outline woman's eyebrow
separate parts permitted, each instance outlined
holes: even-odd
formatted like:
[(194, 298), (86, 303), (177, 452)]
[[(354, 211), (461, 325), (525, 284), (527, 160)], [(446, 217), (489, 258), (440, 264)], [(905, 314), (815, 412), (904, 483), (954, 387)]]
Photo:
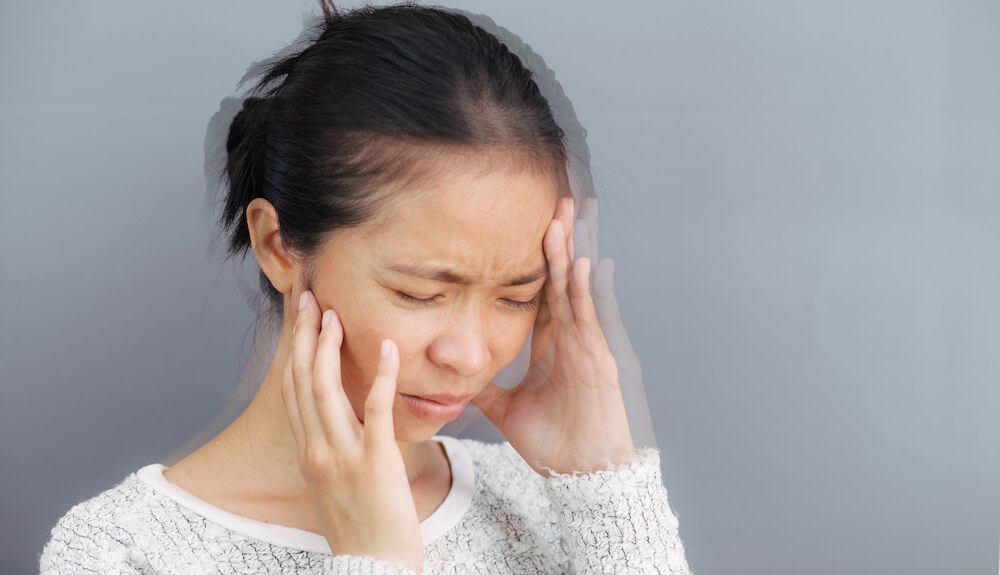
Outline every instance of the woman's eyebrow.
[[(475, 283), (472, 279), (446, 268), (429, 265), (418, 265), (399, 263), (386, 265), (386, 269), (393, 272), (430, 280), (461, 285), (469, 285)], [(544, 263), (528, 273), (512, 278), (502, 284), (506, 287), (510, 287), (530, 284), (546, 277), (547, 273), (547, 264)]]
[(509, 282), (504, 285), (508, 286), (516, 286), (530, 284), (546, 277), (548, 273), (547, 263), (543, 262), (542, 264), (527, 274), (514, 278)]

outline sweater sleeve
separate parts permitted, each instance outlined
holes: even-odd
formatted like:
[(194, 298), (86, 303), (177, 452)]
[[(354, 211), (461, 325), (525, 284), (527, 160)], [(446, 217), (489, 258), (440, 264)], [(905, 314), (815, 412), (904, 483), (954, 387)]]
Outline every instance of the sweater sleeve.
[(686, 575), (690, 573), (678, 532), (678, 520), (670, 508), (666, 490), (662, 482), (657, 450), (648, 448), (639, 451), (631, 462), (612, 470), (583, 474), (554, 474), (545, 480), (545, 488), (567, 533), (573, 571), (579, 574), (657, 574)]

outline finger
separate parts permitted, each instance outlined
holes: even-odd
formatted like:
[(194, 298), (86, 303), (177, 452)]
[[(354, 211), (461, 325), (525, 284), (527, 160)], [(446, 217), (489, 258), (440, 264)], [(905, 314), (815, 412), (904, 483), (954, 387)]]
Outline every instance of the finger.
[(578, 258), (572, 270), (569, 288), (569, 294), (575, 321), (582, 326), (591, 326), (599, 327), (592, 297), (590, 291), (590, 260), (586, 258)]
[(283, 373), (281, 393), (286, 412), (296, 445), (303, 449), (304, 446), (304, 432), (296, 398), (295, 389), (292, 373), (292, 363), (290, 357), (286, 359)]
[(566, 294), (568, 285), (570, 272), (569, 259), (561, 220), (552, 220), (543, 242), (543, 247), (549, 268), (549, 277), (545, 288), (547, 305), (552, 318), (561, 323), (566, 323), (572, 321), (572, 311)]
[(312, 386), (313, 369), (317, 343), (317, 334), (319, 326), (319, 309), (312, 292), (305, 291), (301, 294), (295, 325), (295, 332), (292, 336), (291, 367), (296, 402), (305, 439), (322, 436), (324, 432), (313, 397)]
[(567, 245), (570, 261), (572, 261), (572, 244), (574, 216), (574, 199), (571, 197), (559, 198), (554, 216), (554, 220), (558, 221), (562, 224), (563, 243)]
[(380, 357), (376, 375), (365, 404), (364, 435), (365, 448), (370, 452), (395, 443), (395, 432), (392, 412), (395, 400), (399, 363), (398, 347), (391, 339), (382, 340), (380, 351)]
[(540, 298), (539, 309), (537, 313), (533, 330), (536, 331), (549, 325), (552, 319), (552, 315), (548, 305), (548, 284), (552, 279), (548, 279), (544, 287), (545, 291), (544, 296)]
[(574, 225), (574, 258), (586, 257), (593, 261), (597, 261), (597, 243), (596, 239), (597, 219), (597, 203), (596, 198), (586, 198), (581, 204), (580, 211)]
[(579, 261), (580, 258), (590, 258), (590, 230), (588, 224), (579, 218), (574, 224), (573, 247), (574, 261)]
[(599, 262), (594, 274), (593, 291), (593, 297), (599, 323), (606, 334), (612, 333), (623, 329), (619, 308), (613, 292), (613, 278), (614, 266), (612, 258), (605, 258)]
[(603, 353), (608, 353), (608, 348), (596, 314), (596, 310), (590, 291), (590, 261), (586, 258), (579, 258), (573, 268), (569, 290), (569, 294), (575, 323), (578, 327), (585, 346), (591, 350), (603, 350)]
[[(598, 210), (599, 206), (597, 197), (591, 197), (584, 201), (585, 216), (582, 220), (587, 223), (589, 244), (587, 257), (588, 256), (592, 262), (599, 262), (598, 255), (598, 238), (597, 233), (598, 229), (599, 217)], [(591, 281), (593, 278), (593, 272), (596, 271), (592, 266)]]
[(547, 299), (543, 298), (540, 304), (540, 308), (539, 315), (544, 312), (547, 316), (547, 320), (543, 322), (536, 321), (530, 336), (530, 350), (529, 365), (533, 368), (537, 368), (540, 358), (546, 358), (553, 354), (554, 350), (554, 338), (557, 324), (553, 322)]
[(336, 445), (342, 445), (342, 441), (354, 441), (360, 430), (360, 425), (342, 386), (340, 355), (343, 338), (343, 327), (335, 310), (329, 309), (323, 313), (315, 357), (311, 389), (321, 423), (328, 438)]

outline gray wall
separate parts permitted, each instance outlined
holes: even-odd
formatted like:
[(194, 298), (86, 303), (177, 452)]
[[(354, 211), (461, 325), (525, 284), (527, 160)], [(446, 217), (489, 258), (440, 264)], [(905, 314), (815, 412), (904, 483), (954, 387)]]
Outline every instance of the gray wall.
[[(986, 1), (758, 2), (508, 2), (451, 2), (489, 15), (527, 40), (556, 71), (587, 129), (606, 199), (601, 250), (617, 257), (618, 296), (645, 374), (669, 486), (691, 564), (697, 574), (996, 574), (1000, 515), (1000, 92), (1000, 5)], [(218, 414), (234, 390), (252, 339), (252, 317), (231, 271), (206, 254), (210, 234), (202, 219), (202, 140), (206, 122), (249, 64), (296, 37), (307, 2), (5, 2), (0, 5), (0, 557), (4, 573), (30, 573), (51, 526), (73, 503), (106, 488), (140, 466), (166, 457)]]

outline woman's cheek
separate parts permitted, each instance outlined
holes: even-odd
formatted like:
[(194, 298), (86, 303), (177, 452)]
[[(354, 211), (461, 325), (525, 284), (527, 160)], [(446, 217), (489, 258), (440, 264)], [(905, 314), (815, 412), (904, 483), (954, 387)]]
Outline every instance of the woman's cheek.
[(537, 312), (518, 312), (516, 316), (506, 318), (506, 321), (497, 322), (494, 335), (495, 360), (497, 364), (493, 367), (497, 372), (515, 359), (526, 343), (531, 333), (537, 316)]
[(350, 318), (344, 320), (344, 342), (341, 349), (341, 378), (345, 392), (356, 411), (363, 410), (363, 405), (377, 372), (380, 346), (383, 337), (378, 337), (378, 329), (363, 321), (354, 321)]
[(399, 381), (404, 382), (420, 360), (431, 336), (432, 323), (426, 314), (418, 314), (408, 310), (398, 309), (372, 314), (367, 314), (356, 323), (351, 337), (345, 339), (349, 344), (346, 350), (346, 356), (342, 356), (345, 365), (351, 364), (351, 372), (355, 379), (360, 378), (363, 382), (362, 388), (367, 392), (377, 372), (380, 345), (383, 339), (392, 339), (399, 349), (400, 363)]

